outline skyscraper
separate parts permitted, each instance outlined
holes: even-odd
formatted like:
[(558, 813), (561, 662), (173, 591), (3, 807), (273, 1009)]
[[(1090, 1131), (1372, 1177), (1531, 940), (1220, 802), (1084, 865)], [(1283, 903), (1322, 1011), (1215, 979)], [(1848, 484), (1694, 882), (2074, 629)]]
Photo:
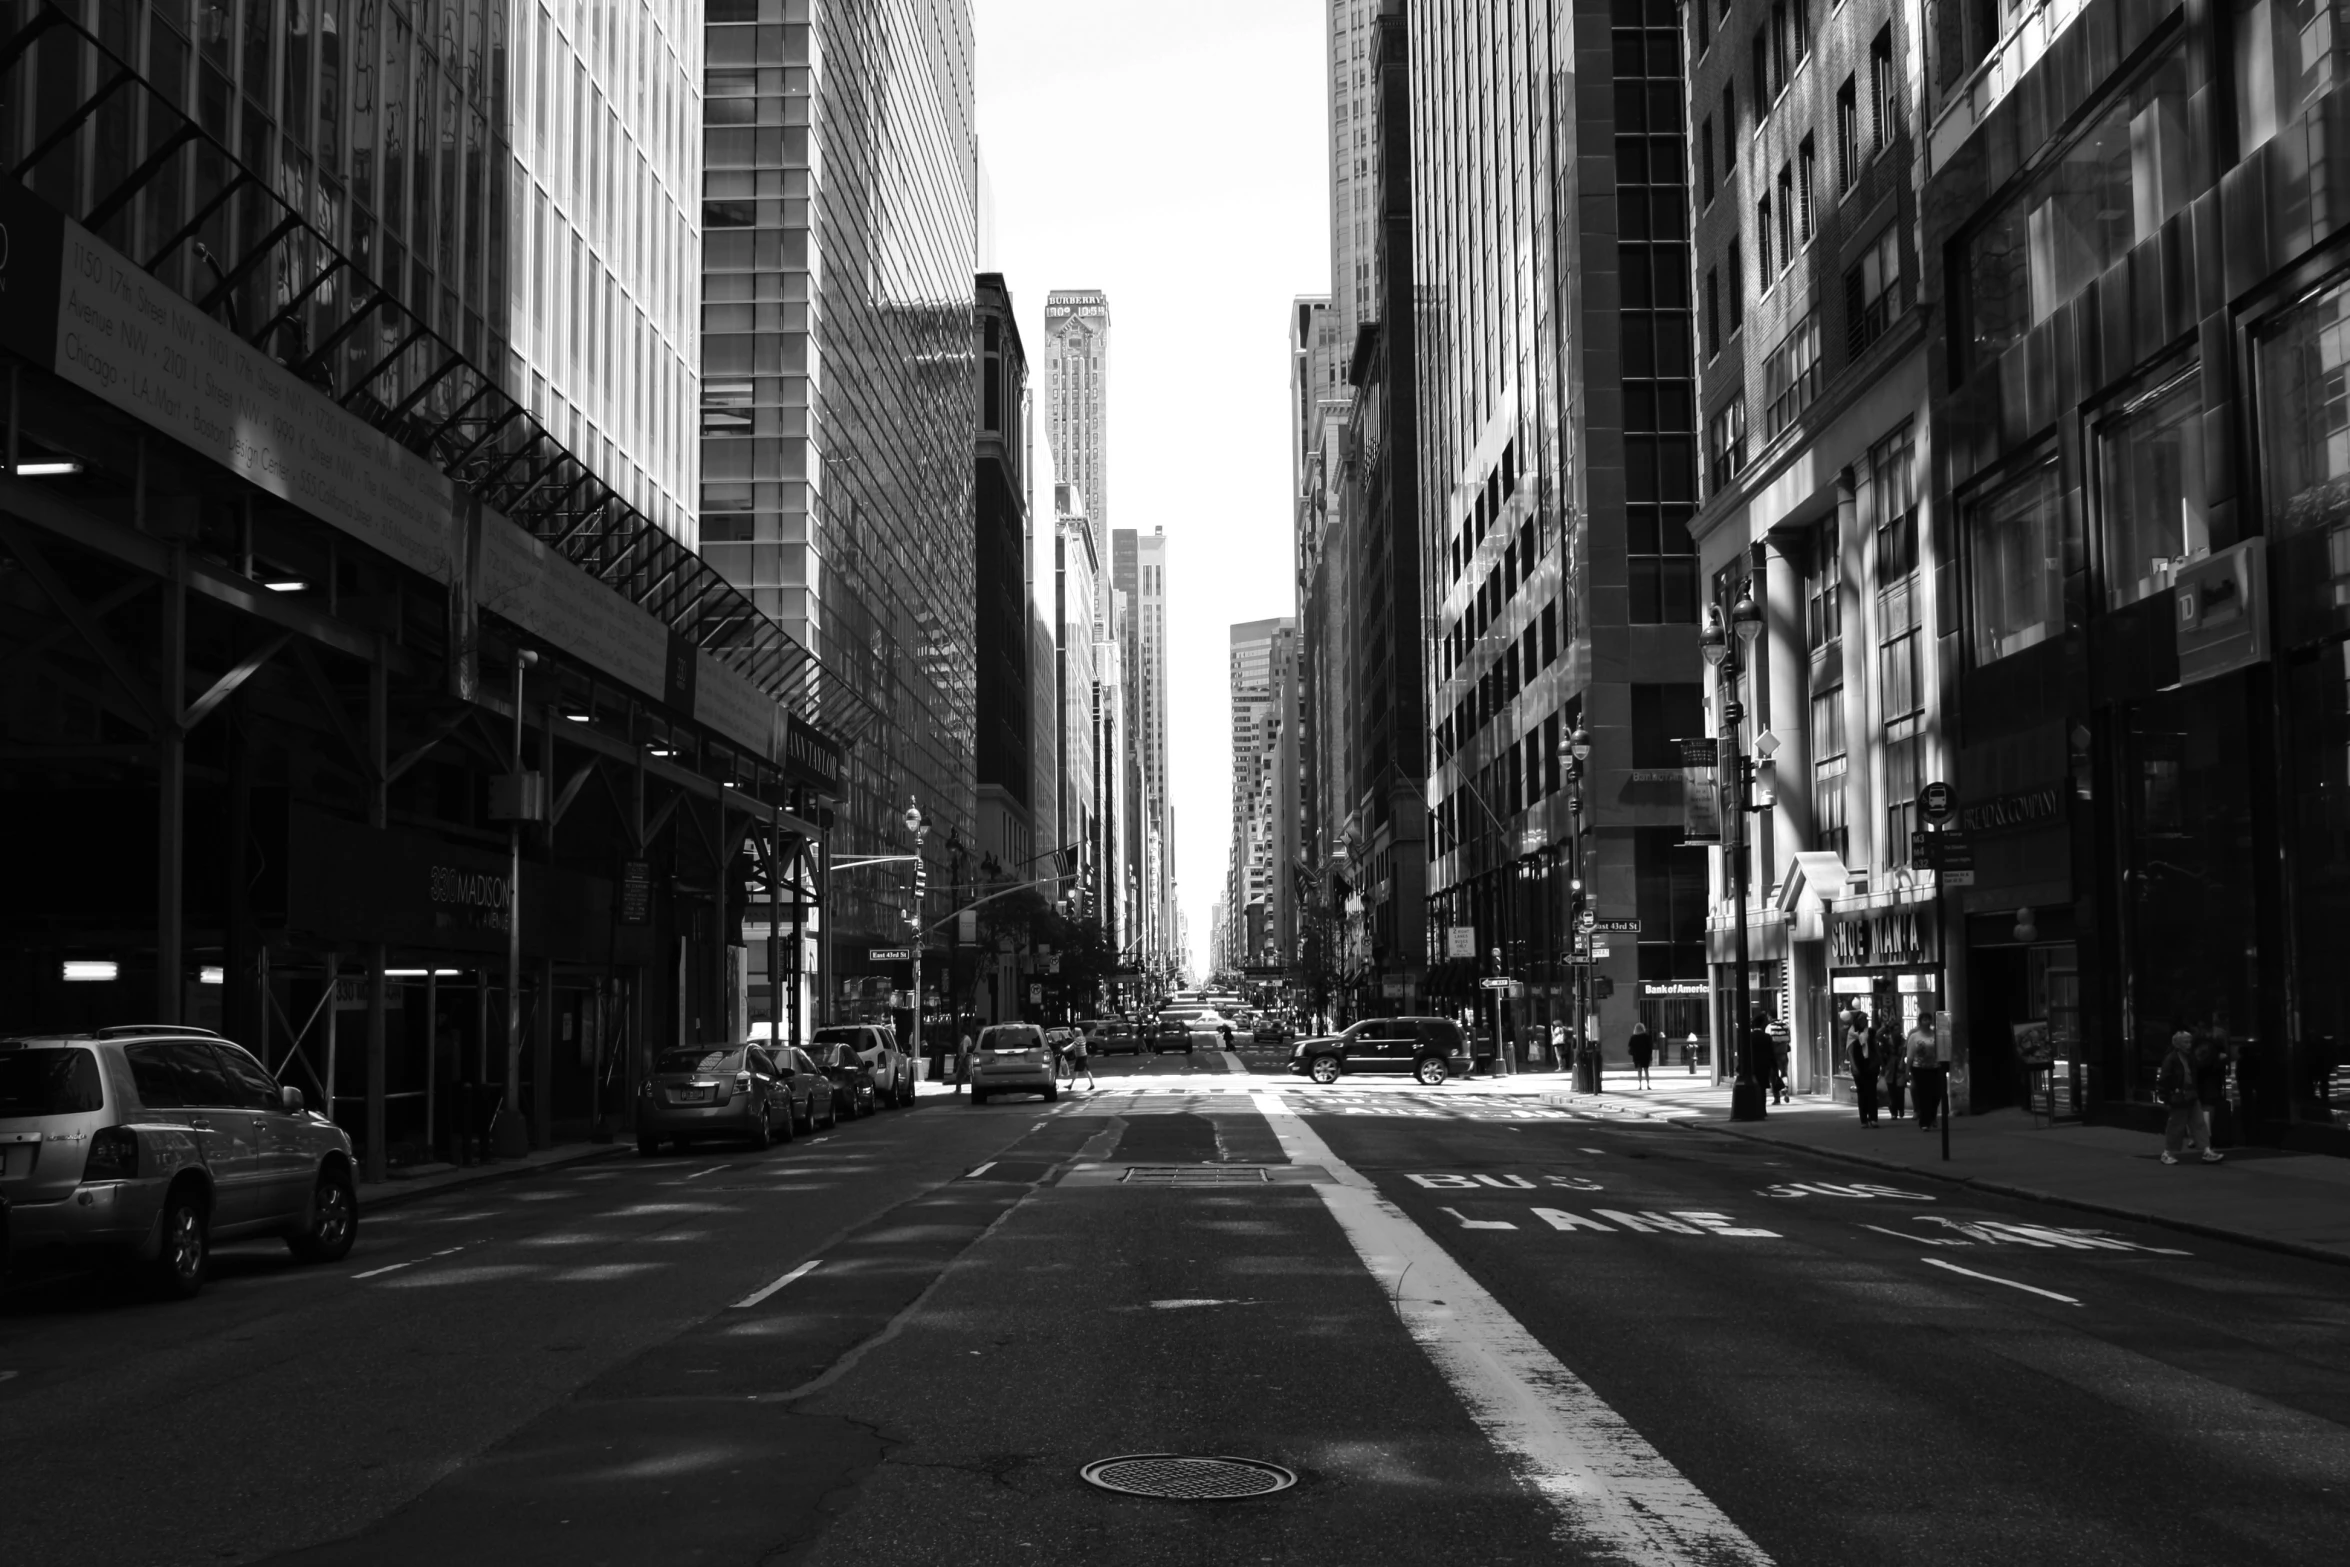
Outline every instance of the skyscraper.
[(1145, 953), (1164, 955), (1173, 952), (1171, 833), (1168, 823), (1166, 538), (1162, 529), (1147, 535), (1131, 529), (1112, 530), (1112, 584), (1127, 600), (1125, 659), (1127, 674), (1129, 751), (1136, 776), (1134, 824), (1129, 833), (1137, 891), (1128, 942), (1142, 941)]
[(980, 394), (974, 517), (977, 657), (978, 661), (976, 778), (979, 824), (975, 848), (1009, 870), (1027, 867), (1035, 854), (1033, 697), (1030, 689), (1027, 470), (1029, 397), (1024, 353), (1009, 292), (1000, 273), (980, 273), (977, 282)]
[(1275, 777), (1284, 718), (1284, 692), (1294, 658), (1295, 620), (1281, 617), (1231, 625), (1228, 671), (1231, 757), (1231, 801), (1222, 949), (1214, 954), (1216, 965), (1229, 971), (1265, 961), (1276, 866), (1276, 819), (1281, 793)]
[[(946, 899), (970, 873), (975, 827), (976, 650), (972, 440), (980, 388), (972, 341), (976, 187), (972, 22), (968, 0), (834, 0), (812, 7), (777, 0), (711, 0), (707, 40), (701, 535), (706, 556), (889, 716), (854, 747), (837, 810), (836, 840), (850, 853), (910, 848), (898, 819), (911, 798), (925, 814), (933, 896)], [(827, 912), (838, 974), (854, 979), (869, 948), (904, 943), (905, 890), (895, 877), (844, 877)]]
[(1099, 290), (1054, 290), (1048, 294), (1046, 309), (1047, 435), (1057, 479), (1078, 489), (1097, 539), (1108, 539), (1107, 472), (1107, 391), (1110, 321), (1106, 295)]
[(1374, 31), (1382, 0), (1332, 0), (1328, 12), (1330, 239), (1331, 292), (1328, 300), (1342, 352), (1350, 348), (1359, 325), (1379, 319), (1379, 309), (1373, 272), (1377, 152), (1372, 110), (1375, 90)]

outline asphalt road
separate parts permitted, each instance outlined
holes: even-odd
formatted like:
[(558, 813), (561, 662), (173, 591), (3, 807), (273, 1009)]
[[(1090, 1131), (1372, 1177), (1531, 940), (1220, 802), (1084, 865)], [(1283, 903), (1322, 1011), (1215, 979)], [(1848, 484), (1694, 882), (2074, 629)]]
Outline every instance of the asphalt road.
[[(1469, 1089), (1237, 1076), (1206, 1051), (1096, 1063), (1102, 1092), (974, 1106), (945, 1095), (774, 1150), (615, 1159), (479, 1186), (364, 1218), (358, 1249), (333, 1269), (299, 1268), (274, 1244), (228, 1248), (196, 1302), (150, 1305), (89, 1276), (50, 1276), (0, 1289), (0, 1554), (45, 1563), (991, 1563), (2074, 1562), (2338, 1561), (2350, 1501), (2350, 1274), (2316, 1263), (1944, 1189), (1683, 1128), (1604, 1121)], [(1089, 1460), (1148, 1451), (1245, 1455), (1294, 1469), (1294, 1489), (1250, 1502), (1180, 1504), (1104, 1494), (1075, 1476)]]

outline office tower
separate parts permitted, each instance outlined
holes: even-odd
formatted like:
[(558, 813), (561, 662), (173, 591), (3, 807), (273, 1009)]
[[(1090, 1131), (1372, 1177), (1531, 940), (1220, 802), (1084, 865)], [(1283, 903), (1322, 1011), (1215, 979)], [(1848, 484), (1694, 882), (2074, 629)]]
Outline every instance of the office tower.
[[(1410, 238), (1419, 362), (1421, 506), (1431, 645), (1426, 726), (1435, 743), (1429, 928), (1443, 932), (1428, 990), (1522, 1041), (1552, 1024), (1595, 1017), (1611, 1045), (1629, 1031), (1636, 984), (1703, 976), (1704, 924), (1681, 887), (1681, 810), (1667, 779), (1693, 726), (1700, 669), (1693, 543), (1695, 455), (1684, 73), (1676, 7), (1661, 0), (1615, 0), (1513, 14), (1504, 26), (1477, 0), (1411, 0), (1409, 58), (1448, 64), (1412, 81)], [(1570, 963), (1569, 904), (1579, 880), (1595, 918), (1641, 920), (1639, 934), (1596, 943), (1591, 965)], [(1581, 728), (1592, 737), (1587, 777), (1573, 778), (1559, 747)], [(1524, 992), (1506, 1000), (1480, 988), (1495, 952)], [(1526, 61), (1575, 58), (1574, 84)]]
[[(901, 817), (911, 799), (925, 814), (932, 895), (949, 899), (974, 873), (976, 735), (972, 438), (981, 386), (972, 364), (976, 180), (971, 13), (967, 0), (832, 0), (810, 7), (777, 0), (712, 0), (706, 36), (701, 538), (705, 555), (887, 716), (859, 736), (835, 811), (837, 846), (846, 853), (910, 849)], [(867, 872), (841, 878), (827, 913), (835, 973), (863, 997), (904, 966), (869, 966), (869, 950), (905, 944), (903, 878)]]
[(1056, 523), (1053, 562), (1055, 732), (1060, 764), (1055, 783), (1057, 845), (1070, 855), (1073, 878), (1061, 891), (1061, 900), (1072, 914), (1098, 916), (1102, 909), (1101, 882), (1104, 869), (1101, 857), (1098, 731), (1095, 707), (1102, 647), (1099, 630), (1101, 558), (1082, 492), (1072, 483), (1056, 482), (1053, 487)]
[(1098, 290), (1053, 290), (1047, 296), (1046, 315), (1047, 438), (1058, 481), (1073, 485), (1082, 496), (1085, 512), (1098, 539), (1107, 539), (1107, 387), (1110, 321), (1106, 295)]
[[(1784, 0), (1746, 26), (1717, 3), (1694, 8), (1682, 23), (1691, 63), (1702, 502), (1693, 524), (1706, 607), (1725, 616), (1749, 592), (1763, 624), (1752, 656), (1709, 683), (1702, 719), (1693, 693), (1674, 687), (1662, 727), (1693, 735), (1734, 734), (1742, 757), (1766, 749), (1767, 808), (1751, 818), (1748, 994), (1736, 992), (1734, 941), (1717, 943), (1710, 977), (1716, 1025), (1758, 1005), (1792, 1028), (1791, 1075), (1798, 1091), (1854, 1096), (1837, 1018), (1856, 1004), (1907, 1029), (1942, 1008), (1966, 1017), (1956, 966), (1936, 936), (1943, 889), (1911, 843), (1920, 786), (1951, 774), (1946, 669), (1957, 629), (1933, 586), (1955, 559), (1923, 477), (1929, 452), (1928, 327), (1916, 304), (1919, 142), (1912, 132), (1918, 12), (1897, 0)], [(1707, 1002), (1685, 957), (1670, 973), (1642, 971), (1641, 1013), (1665, 1033), (1705, 1032)], [(1733, 906), (1726, 864), (1715, 864), (1711, 889), (1693, 884), (1697, 860), (1673, 856), (1672, 919), (1693, 933), (1707, 906)], [(1985, 875), (1986, 896), (2008, 897), (1996, 964), (2006, 964), (2015, 905), (2045, 901), (2045, 888)], [(2070, 932), (2051, 919), (2041, 948), (2071, 970)], [(1669, 765), (1670, 748), (1654, 742), (1637, 766)], [(1734, 1072), (1735, 1060), (1718, 1052), (1716, 1073)]]
[(1218, 961), (1231, 970), (1266, 964), (1274, 926), (1272, 891), (1275, 882), (1276, 820), (1281, 793), (1276, 775), (1288, 671), (1294, 661), (1295, 621), (1285, 617), (1231, 625), (1228, 682), (1232, 766), (1230, 833), (1224, 906), (1224, 949)]
[(1376, 29), (1382, 0), (1330, 0), (1327, 35), (1331, 293), (1328, 302), (1341, 350), (1349, 349), (1360, 326), (1380, 318), (1378, 291), (1373, 273), (1377, 150), (1374, 127)]
[(1346, 850), (1357, 803), (1352, 758), (1361, 715), (1350, 697), (1356, 626), (1347, 609), (1354, 562), (1346, 506), (1348, 437), (1354, 391), (1347, 378), (1350, 356), (1337, 313), (1327, 298), (1305, 297), (1292, 301), (1289, 323), (1294, 568), (1298, 609), (1296, 782), (1299, 798), (1296, 852), (1288, 871), (1297, 896), (1293, 983), (1316, 1012), (1327, 1011), (1336, 979), (1337, 934), (1350, 884)]
[(1141, 942), (1140, 952), (1163, 957), (1173, 950), (1173, 928), (1169, 913), (1172, 874), (1167, 819), (1167, 542), (1162, 529), (1146, 535), (1131, 529), (1112, 529), (1112, 584), (1129, 601), (1124, 642), (1126, 671), (1128, 753), (1135, 804), (1128, 848), (1137, 889), (1130, 943)]
[(1029, 396), (1025, 358), (1010, 295), (1000, 274), (981, 273), (976, 283), (977, 359), (980, 384), (974, 508), (977, 670), (976, 850), (1010, 873), (1024, 874), (1036, 854), (1033, 792), (1035, 742), (1029, 642), (1030, 607), (1027, 460)]

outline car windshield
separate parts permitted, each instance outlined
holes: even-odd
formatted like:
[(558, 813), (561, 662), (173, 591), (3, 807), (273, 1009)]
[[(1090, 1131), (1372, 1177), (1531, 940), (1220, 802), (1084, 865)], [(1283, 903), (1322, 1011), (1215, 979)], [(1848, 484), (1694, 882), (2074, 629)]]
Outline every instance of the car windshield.
[(76, 1047), (0, 1051), (0, 1117), (44, 1116), (89, 1113), (102, 1109), (103, 1095), (96, 1059), (91, 1051)]
[(1010, 1051), (1040, 1048), (1044, 1042), (1044, 1035), (1034, 1026), (992, 1027), (983, 1031), (977, 1046), (980, 1050)]
[(859, 1050), (871, 1048), (874, 1042), (864, 1029), (843, 1027), (829, 1027), (817, 1029), (811, 1037), (815, 1043), (840, 1043)]
[(656, 1066), (656, 1073), (668, 1075), (691, 1074), (712, 1074), (739, 1070), (743, 1060), (742, 1052), (697, 1048), (680, 1048), (661, 1051)]

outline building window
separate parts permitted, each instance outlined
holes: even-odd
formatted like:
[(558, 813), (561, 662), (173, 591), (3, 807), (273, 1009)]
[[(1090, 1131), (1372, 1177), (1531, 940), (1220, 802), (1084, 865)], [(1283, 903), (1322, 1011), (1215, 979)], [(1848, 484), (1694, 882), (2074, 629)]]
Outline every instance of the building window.
[(1784, 270), (1793, 263), (1795, 247), (1795, 186), (1792, 165), (1783, 163), (1777, 180), (1777, 239), (1780, 270)]
[(2234, 57), (2239, 157), (2249, 153), (2295, 120), (2321, 96), (2345, 80), (2350, 53), (2350, 32), (2335, 15), (2341, 0), (2236, 0)]
[(1878, 33), (1871, 46), (1870, 65), (1872, 92), (1872, 122), (1875, 151), (1880, 153), (1887, 149), (1899, 132), (1899, 84), (1895, 68), (1892, 28), (1889, 22)]
[(1798, 236), (1802, 243), (1808, 244), (1816, 234), (1816, 152), (1813, 137), (1807, 133), (1800, 144), (1797, 163), (1798, 176), (1797, 183)]
[(2262, 439), (2269, 490), (2267, 516), (2280, 536), (2332, 530), (2338, 538), (2335, 577), (2350, 580), (2350, 286), (2341, 284), (2284, 313), (2277, 328), (2259, 341), (2258, 354)]
[(1726, 256), (1727, 288), (1730, 332), (1734, 337), (1743, 326), (1743, 282), (1739, 240), (1733, 236), (1728, 243)]
[(1706, 284), (1707, 352), (1709, 359), (1719, 354), (1722, 340), (1721, 325), (1719, 268), (1708, 270)]
[(1986, 363), (2158, 229), (2187, 200), (2189, 166), (2184, 58), (2175, 48), (2024, 189), (2008, 201), (1965, 241), (1963, 332), (1969, 369)]
[(1714, 122), (1709, 116), (1701, 124), (1700, 145), (1701, 204), (1710, 204), (1715, 190), (1715, 167)]
[(1709, 494), (1717, 493), (1728, 487), (1745, 466), (1746, 411), (1744, 393), (1735, 396), (1709, 419), (1706, 434), (1706, 448)]
[(1900, 268), (1899, 223), (1889, 223), (1845, 277), (1848, 358), (1856, 359), (1882, 337), (1902, 311), (1905, 292)]
[(2169, 589), (2178, 566), (2210, 553), (2215, 543), (2206, 495), (2199, 367), (2140, 397), (2098, 430), (2103, 561), (2107, 605), (2117, 608)]
[(1833, 518), (1813, 530), (1805, 584), (1805, 630), (1809, 687), (1811, 694), (1808, 733), (1812, 770), (1811, 793), (1815, 848), (1848, 857), (1849, 848), (1846, 782), (1848, 767), (1844, 709), (1845, 690), (1841, 651), (1841, 596), (1843, 585), (1839, 529)]
[(1909, 864), (1916, 795), (1924, 780), (1926, 647), (1919, 616), (1916, 452), (1913, 425), (1906, 422), (1869, 452), (1867, 510), (1874, 527), (1878, 613), (1877, 703), (1883, 732), (1885, 836), (1883, 852), (1887, 866)]
[(1630, 766), (1636, 770), (1678, 769), (1682, 764), (1680, 741), (1707, 735), (1701, 683), (1635, 683), (1630, 686), (1632, 732)]
[(1737, 165), (1738, 118), (1736, 108), (1734, 81), (1725, 80), (1723, 90), (1721, 112), (1723, 128), (1723, 159), (1725, 180)]
[(1752, 85), (1758, 122), (1769, 111), (1774, 95), (1771, 67), (1771, 51), (1770, 30), (1766, 25), (1755, 32), (1752, 43)]
[(1758, 200), (1756, 229), (1758, 253), (1758, 287), (1767, 296), (1775, 276), (1772, 260), (1772, 210), (1770, 197), (1766, 195)]
[(1813, 400), (1819, 390), (1819, 324), (1816, 312), (1808, 312), (1775, 346), (1764, 365), (1766, 442), (1783, 429)]
[(1792, 59), (1798, 63), (1808, 57), (1809, 44), (1808, 13), (1809, 0), (1786, 0), (1784, 11), (1789, 21)]
[(1710, 47), (1712, 32), (1711, 0), (1700, 0), (1694, 9), (1698, 36), (1697, 49), (1700, 60)]
[(2052, 458), (1965, 506), (1965, 532), (1970, 563), (1969, 625), (1972, 661), (1978, 665), (1990, 664), (2056, 636), (2063, 628), (2062, 572), (2065, 522), (2056, 466)]
[(1839, 191), (1849, 191), (1859, 177), (1860, 147), (1856, 81), (1849, 75), (1838, 90), (1836, 106), (1836, 123)]

